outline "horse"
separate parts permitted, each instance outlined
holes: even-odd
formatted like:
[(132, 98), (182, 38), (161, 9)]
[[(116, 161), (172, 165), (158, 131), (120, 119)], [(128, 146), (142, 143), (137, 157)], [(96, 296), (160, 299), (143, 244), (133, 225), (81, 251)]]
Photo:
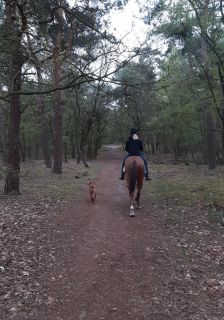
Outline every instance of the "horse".
[[(129, 192), (130, 200), (130, 209), (129, 216), (134, 217), (135, 215), (134, 208), (135, 203), (137, 205), (136, 206), (139, 210), (141, 208), (140, 203), (140, 195), (143, 184), (144, 176), (144, 170), (145, 172), (144, 166), (144, 162), (142, 158), (138, 156), (131, 156), (126, 159), (125, 164), (125, 177), (127, 184)], [(134, 200), (136, 185), (137, 183), (137, 194), (135, 199)]]

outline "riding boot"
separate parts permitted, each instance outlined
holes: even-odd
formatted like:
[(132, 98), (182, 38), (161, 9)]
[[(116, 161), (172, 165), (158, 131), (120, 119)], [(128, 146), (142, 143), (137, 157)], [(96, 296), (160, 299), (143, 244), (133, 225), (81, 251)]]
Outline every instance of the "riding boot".
[(119, 180), (124, 180), (124, 173), (122, 173), (121, 178), (120, 176)]
[(152, 179), (147, 175), (149, 174), (145, 174), (145, 181), (150, 181)]

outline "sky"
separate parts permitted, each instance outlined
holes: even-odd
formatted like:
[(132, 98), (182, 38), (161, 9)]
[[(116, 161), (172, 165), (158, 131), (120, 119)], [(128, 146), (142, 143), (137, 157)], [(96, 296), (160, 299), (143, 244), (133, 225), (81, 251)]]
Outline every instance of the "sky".
[[(142, 16), (139, 11), (139, 6), (135, 0), (129, 0), (126, 6), (121, 10), (113, 10), (110, 15), (109, 19), (111, 23), (110, 32), (114, 34), (118, 39), (123, 39), (124, 44), (131, 49), (138, 46), (145, 41), (147, 32), (147, 27), (142, 20)], [(68, 0), (71, 6), (75, 4), (76, 0)]]
[(143, 18), (139, 10), (139, 6), (135, 0), (129, 0), (127, 4), (123, 10), (115, 11), (117, 12), (112, 13), (111, 18), (111, 31), (119, 38), (126, 37), (122, 40), (130, 47), (130, 49), (139, 45), (145, 42), (147, 34), (147, 27), (144, 23), (142, 19)]
[[(134, 53), (128, 52), (137, 47), (139, 47), (143, 44), (146, 44), (147, 34), (149, 30), (149, 26), (143, 22), (143, 13), (140, 12), (140, 7), (138, 3), (139, 2), (143, 4), (147, 0), (129, 0), (125, 6), (122, 10), (113, 10), (110, 14), (108, 18), (110, 22), (110, 27), (108, 33), (114, 34), (117, 40), (121, 40), (125, 47), (121, 46), (120, 54), (117, 58), (120, 62), (130, 58)], [(153, 38), (151, 43), (147, 42), (152, 49), (159, 49), (163, 51), (164, 44), (158, 39)], [(76, 0), (68, 0), (71, 6), (75, 4)], [(116, 69), (116, 64), (111, 63), (111, 70)], [(99, 64), (96, 64), (96, 65), (98, 69)], [(135, 59), (133, 57), (133, 62)]]

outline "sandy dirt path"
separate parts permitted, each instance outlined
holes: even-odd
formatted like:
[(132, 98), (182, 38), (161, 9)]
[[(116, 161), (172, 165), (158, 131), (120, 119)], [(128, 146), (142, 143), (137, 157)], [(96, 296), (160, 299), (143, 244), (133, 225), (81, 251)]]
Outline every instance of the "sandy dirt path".
[[(179, 186), (181, 192), (183, 185), (179, 183), (177, 178), (193, 183), (195, 174), (203, 177), (192, 168), (169, 166), (153, 166), (153, 180), (143, 187), (142, 202), (144, 208), (136, 212), (135, 219), (128, 216), (129, 198), (125, 182), (118, 180), (123, 153), (118, 149), (111, 146), (101, 154), (89, 172), (94, 172), (95, 165), (100, 168), (96, 176), (97, 198), (95, 206), (90, 201), (87, 178), (82, 177), (73, 184), (77, 171), (77, 165), (66, 166), (63, 181), (56, 181), (49, 176), (44, 179), (45, 170), (43, 166), (43, 175), (30, 175), (36, 179), (33, 183), (43, 183), (43, 188), (47, 187), (61, 195), (60, 199), (35, 197), (36, 192), (16, 198), (8, 198), (2, 201), (0, 228), (0, 264), (4, 269), (0, 268), (0, 320), (11, 320), (224, 320), (224, 254), (224, 245), (223, 225), (210, 220), (218, 212), (201, 201), (196, 201), (192, 198), (196, 195), (195, 186), (188, 195), (193, 202), (185, 202), (182, 191), (177, 197), (175, 189)], [(65, 190), (75, 186), (72, 200), (62, 198)]]
[(161, 245), (157, 228), (153, 221), (157, 217), (149, 205), (138, 211), (135, 218), (129, 218), (128, 213), (129, 200), (125, 183), (118, 180), (121, 161), (121, 157), (116, 149), (111, 149), (99, 160), (100, 171), (96, 179), (97, 189), (97, 198), (95, 206), (89, 199), (88, 188), (81, 193), (79, 199), (72, 204), (71, 208), (59, 214), (53, 225), (54, 232), (52, 236), (55, 255), (55, 267), (50, 277), (46, 278), (48, 306), (39, 311), (38, 318), (46, 320), (107, 320), (111, 319), (126, 320), (155, 319), (156, 312), (156, 319), (169, 319), (169, 314), (162, 310), (155, 310), (156, 304), (153, 299), (154, 293), (161, 281), (162, 274), (157, 272), (157, 265), (161, 263), (156, 256), (158, 251), (160, 256)]

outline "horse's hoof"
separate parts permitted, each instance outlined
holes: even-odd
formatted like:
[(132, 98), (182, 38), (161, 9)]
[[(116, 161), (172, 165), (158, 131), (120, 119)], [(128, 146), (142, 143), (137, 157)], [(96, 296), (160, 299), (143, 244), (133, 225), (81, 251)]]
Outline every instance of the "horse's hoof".
[(135, 201), (134, 204), (135, 209), (139, 209), (143, 208), (143, 206), (137, 203), (139, 202)]
[(134, 209), (134, 205), (132, 204), (130, 207), (129, 216), (131, 217), (135, 215)]

